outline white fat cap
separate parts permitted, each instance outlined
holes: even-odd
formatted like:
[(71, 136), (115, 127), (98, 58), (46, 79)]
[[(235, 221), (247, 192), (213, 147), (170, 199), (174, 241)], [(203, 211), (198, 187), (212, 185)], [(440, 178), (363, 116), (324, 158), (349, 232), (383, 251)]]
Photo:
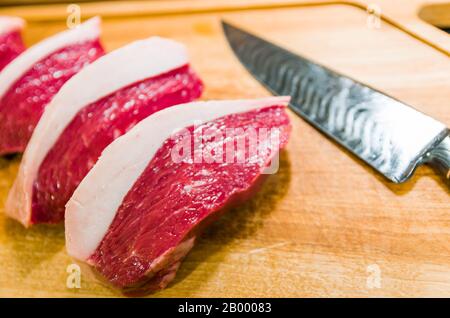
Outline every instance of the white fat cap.
[(289, 97), (271, 97), (262, 99), (226, 101), (195, 102), (174, 106), (155, 113), (142, 121), (127, 133), (114, 141), (105, 149), (97, 162), (80, 184), (67, 204), (65, 217), (66, 245), (69, 254), (76, 259), (86, 261), (94, 252), (107, 232), (124, 198), (135, 182), (143, 172), (165, 140), (178, 130), (196, 124), (198, 125), (230, 114), (246, 112), (264, 107), (276, 105), (287, 105), (290, 99)]
[(122, 88), (145, 79), (159, 75), (187, 64), (188, 58), (186, 48), (178, 42), (158, 37), (152, 37), (147, 39), (134, 42), (105, 55), (88, 65), (66, 82), (45, 109), (44, 113), (35, 129), (24, 153), (17, 177), (9, 194), (5, 209), (7, 214), (16, 219), (26, 226), (30, 225), (32, 197), (32, 188), (41, 164), (63, 131), (81, 109), (90, 104)]

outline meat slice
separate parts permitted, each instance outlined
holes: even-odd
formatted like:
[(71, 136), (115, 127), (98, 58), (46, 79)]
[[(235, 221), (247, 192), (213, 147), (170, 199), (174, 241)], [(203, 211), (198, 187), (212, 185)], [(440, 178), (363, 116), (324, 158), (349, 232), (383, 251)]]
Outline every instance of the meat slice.
[(99, 41), (100, 27), (100, 18), (94, 18), (71, 30), (64, 31), (45, 40), (26, 50), (4, 68), (0, 74), (0, 155), (19, 152), (23, 152), (30, 138), (33, 131), (43, 112), (45, 107), (66, 81), (88, 64), (105, 53)]
[(21, 53), (25, 50), (25, 46), (22, 39), (21, 32), (23, 28), (25, 23), (22, 19), (16, 17), (0, 16), (0, 71), (9, 63)]
[[(66, 241), (68, 253), (73, 257), (89, 264), (103, 277), (126, 294), (140, 294), (163, 288), (173, 279), (181, 261), (191, 248), (200, 230), (228, 207), (249, 197), (263, 179), (263, 172), (277, 152), (287, 144), (290, 131), (290, 122), (285, 110), (289, 97), (275, 97), (266, 99), (248, 100), (199, 102), (175, 106), (159, 112), (142, 121), (126, 134), (116, 140), (107, 147), (94, 167), (83, 180), (66, 206)], [(269, 132), (277, 132), (278, 138), (271, 138), (274, 134)], [(258, 143), (254, 143), (256, 135)]]
[(64, 85), (48, 106), (37, 127), (23, 156), (18, 176), (9, 195), (6, 206), (6, 213), (26, 226), (38, 223), (57, 223), (63, 221), (65, 205), (80, 182), (96, 162), (102, 151), (109, 143), (129, 130), (142, 119), (166, 107), (190, 101), (200, 96), (203, 88), (201, 81), (190, 67), (185, 47), (179, 43), (163, 38), (155, 37), (135, 42), (110, 53), (83, 69)]

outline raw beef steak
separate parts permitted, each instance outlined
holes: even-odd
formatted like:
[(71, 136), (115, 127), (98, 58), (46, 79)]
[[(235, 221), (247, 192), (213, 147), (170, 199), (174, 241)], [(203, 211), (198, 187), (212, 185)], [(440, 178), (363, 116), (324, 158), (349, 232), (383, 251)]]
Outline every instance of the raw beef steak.
[(45, 107), (66, 81), (88, 64), (105, 53), (99, 41), (100, 27), (100, 18), (94, 18), (73, 29), (58, 34), (47, 39), (28, 49), (6, 66), (0, 74), (0, 155), (19, 152), (23, 152), (30, 138), (33, 131), (43, 112)]
[(173, 279), (181, 261), (192, 247), (200, 230), (228, 207), (249, 197), (262, 180), (263, 172), (280, 149), (286, 145), (290, 132), (289, 119), (285, 110), (290, 97), (275, 97), (263, 99), (251, 100), (198, 102), (175, 106), (159, 112), (142, 121), (126, 134), (111, 143), (103, 152), (101, 157), (76, 190), (66, 207), (66, 239), (68, 254), (91, 265), (99, 274), (125, 293), (131, 295), (140, 294), (163, 288)]
[(170, 40), (154, 37), (144, 40), (135, 42), (106, 55), (82, 70), (64, 85), (48, 106), (33, 135), (23, 157), (18, 177), (8, 199), (6, 209), (7, 213), (27, 226), (38, 223), (57, 223), (64, 220), (65, 205), (78, 185), (95, 163), (105, 147), (115, 139), (125, 133), (141, 120), (154, 113), (169, 106), (190, 101), (200, 96), (204, 85), (190, 67), (185, 46)]
[(9, 63), (21, 53), (25, 50), (25, 46), (22, 39), (21, 32), (25, 22), (21, 19), (16, 17), (0, 16), (0, 71)]

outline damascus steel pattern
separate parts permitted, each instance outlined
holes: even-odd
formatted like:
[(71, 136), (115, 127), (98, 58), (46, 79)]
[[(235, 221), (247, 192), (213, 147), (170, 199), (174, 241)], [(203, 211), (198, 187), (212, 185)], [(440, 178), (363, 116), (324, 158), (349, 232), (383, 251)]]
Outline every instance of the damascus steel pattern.
[[(398, 183), (407, 180), (413, 172), (417, 165), (436, 157), (431, 151), (440, 144), (449, 133), (445, 125), (389, 96), (300, 56), (224, 22), (223, 23), (224, 32), (232, 49), (241, 62), (254, 77), (275, 95), (288, 95), (292, 97), (290, 108), (304, 119), (367, 163), (392, 181)], [(435, 152), (442, 157), (446, 150), (441, 150)]]

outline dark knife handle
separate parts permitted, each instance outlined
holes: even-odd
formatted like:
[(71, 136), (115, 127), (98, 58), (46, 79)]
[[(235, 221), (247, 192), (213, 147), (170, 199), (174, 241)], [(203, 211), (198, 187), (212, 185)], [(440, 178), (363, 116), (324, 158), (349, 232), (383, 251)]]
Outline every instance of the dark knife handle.
[(449, 182), (450, 180), (450, 136), (445, 137), (440, 143), (427, 154), (426, 161), (429, 164), (441, 173), (446, 181)]

